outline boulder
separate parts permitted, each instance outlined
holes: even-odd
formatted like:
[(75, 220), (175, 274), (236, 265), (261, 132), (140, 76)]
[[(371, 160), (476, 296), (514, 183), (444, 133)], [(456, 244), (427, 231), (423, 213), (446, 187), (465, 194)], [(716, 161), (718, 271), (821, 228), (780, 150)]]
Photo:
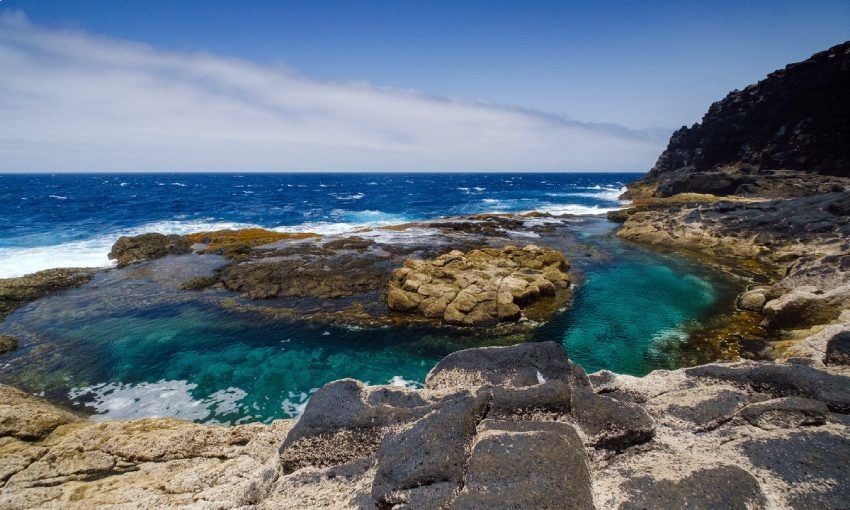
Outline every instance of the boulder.
[(8, 386), (0, 385), (0, 437), (9, 436), (25, 440), (42, 439), (59, 426), (70, 423), (81, 421), (80, 417), (52, 405), (43, 400)]
[(570, 362), (562, 346), (553, 341), (535, 343), (525, 343), (507, 347), (491, 347), (462, 350), (450, 354), (441, 360), (427, 375), (425, 385), (429, 389), (444, 389), (481, 386), (486, 385), (518, 388), (538, 385), (550, 381), (567, 381), (570, 374)]
[(574, 388), (571, 397), (572, 417), (585, 434), (587, 445), (594, 447), (617, 451), (621, 451), (631, 446), (649, 441), (655, 435), (655, 423), (643, 408), (636, 404), (623, 402), (601, 395), (597, 395), (587, 387), (580, 386)]
[[(559, 291), (566, 291), (569, 287), (568, 263), (561, 253), (551, 249), (529, 245), (522, 248), (507, 246), (501, 249), (483, 248), (465, 253), (455, 249), (432, 260), (408, 259), (402, 268), (395, 270), (391, 276), (387, 292), (388, 307), (393, 311), (417, 314), (429, 319), (437, 319), (447, 324), (458, 326), (481, 327), (493, 326), (501, 322), (513, 322), (522, 318), (524, 308), (542, 299), (558, 299)], [(563, 300), (566, 292), (561, 292)]]
[(738, 296), (737, 303), (738, 308), (745, 310), (759, 312), (761, 311), (766, 301), (764, 290), (758, 289), (754, 289), (745, 292)]
[(166, 235), (158, 233), (147, 233), (136, 236), (121, 236), (113, 245), (108, 255), (109, 260), (115, 260), (119, 268), (136, 262), (161, 258), (170, 255), (178, 255), (191, 253), (191, 242), (182, 236), (176, 235)]
[(580, 438), (574, 428), (570, 424), (553, 422), (495, 422), (487, 419), (482, 425), (484, 429), (476, 438), (471, 450), (464, 487), (449, 507), (470, 510), (487, 510), (497, 508), (555, 508), (594, 509), (587, 456)]

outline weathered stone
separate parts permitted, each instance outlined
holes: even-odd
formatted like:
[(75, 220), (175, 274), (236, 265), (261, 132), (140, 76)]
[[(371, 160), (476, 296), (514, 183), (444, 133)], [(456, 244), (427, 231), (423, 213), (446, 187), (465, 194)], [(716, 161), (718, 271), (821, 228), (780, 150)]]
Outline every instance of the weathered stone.
[[(465, 253), (455, 250), (431, 260), (407, 260), (402, 268), (397, 269), (390, 278), (387, 299), (389, 309), (401, 312), (415, 312), (429, 319), (440, 319), (447, 324), (459, 326), (484, 327), (519, 320), (522, 316), (522, 308), (544, 297), (565, 300), (569, 281), (566, 271), (569, 267), (563, 255), (551, 249), (529, 245), (521, 249), (509, 245), (500, 250), (485, 248)], [(419, 301), (407, 294), (400, 292), (417, 293)]]
[(191, 249), (191, 242), (182, 236), (176, 235), (165, 235), (157, 233), (147, 233), (136, 236), (121, 236), (112, 247), (108, 255), (109, 259), (117, 261), (118, 267), (123, 267), (134, 262), (156, 259), (170, 255), (178, 255), (190, 253)]
[(477, 436), (472, 448), (463, 490), (451, 504), (451, 508), (470, 510), (487, 510), (497, 508), (563, 508), (594, 509), (587, 459), (581, 440), (572, 426), (563, 423), (527, 422), (511, 422), (487, 426), (485, 431)]
[(739, 450), (756, 468), (770, 471), (771, 476), (784, 481), (788, 487), (783, 495), (789, 508), (844, 508), (850, 500), (850, 434), (839, 434), (825, 430), (811, 429), (813, 430), (792, 432), (786, 436), (746, 441), (739, 446)]
[(761, 364), (755, 365), (739, 364), (735, 365), (711, 364), (684, 370), (689, 377), (705, 377), (729, 381), (744, 385), (748, 385), (759, 391), (778, 397), (783, 396), (796, 396), (815, 399), (824, 402), (832, 412), (850, 413), (850, 377), (829, 373), (806, 366), (790, 364)]
[(741, 410), (740, 415), (750, 423), (759, 427), (768, 429), (779, 428), (796, 428), (802, 426), (824, 425), (829, 412), (827, 406), (821, 401), (798, 397), (786, 397), (752, 404)]
[(179, 287), (183, 290), (201, 290), (212, 286), (218, 283), (218, 278), (214, 276), (201, 276), (192, 278), (183, 282)]
[(618, 401), (592, 392), (588, 387), (575, 387), (572, 392), (571, 399), (572, 415), (576, 422), (586, 435), (588, 445), (598, 448), (620, 451), (631, 446), (649, 441), (655, 435), (655, 425), (651, 417), (639, 405)]
[(618, 506), (619, 510), (641, 510), (657, 508), (677, 508), (693, 510), (753, 510), (766, 508), (767, 502), (754, 475), (736, 466), (721, 466), (713, 468), (697, 470), (679, 480), (657, 479), (647, 476), (637, 476), (621, 486), (620, 490), (626, 494), (627, 500)]
[(10, 436), (20, 439), (41, 439), (58, 427), (65, 424), (80, 421), (80, 417), (51, 405), (43, 400), (8, 386), (0, 385), (0, 436)]
[(741, 294), (738, 298), (737, 304), (740, 309), (758, 312), (762, 310), (766, 300), (764, 291), (760, 290), (751, 290)]
[(554, 342), (520, 344), (508, 347), (492, 347), (471, 349), (454, 352), (443, 359), (431, 370), (426, 378), (426, 388), (431, 389), (459, 388), (486, 385), (520, 387), (537, 385), (543, 382), (558, 380), (565, 381), (569, 377), (570, 367), (568, 358), (563, 348)]
[(466, 392), (455, 395), (445, 400), (432, 412), (414, 423), (411, 427), (386, 437), (377, 452), (378, 463), (371, 494), (376, 502), (391, 503), (395, 492), (443, 482), (462, 483), (465, 471), (468, 445), (485, 410), (486, 399)]
[(10, 312), (26, 303), (53, 292), (79, 286), (91, 280), (94, 275), (95, 271), (91, 269), (64, 268), (60, 269), (50, 269), (15, 278), (0, 279), (0, 320)]

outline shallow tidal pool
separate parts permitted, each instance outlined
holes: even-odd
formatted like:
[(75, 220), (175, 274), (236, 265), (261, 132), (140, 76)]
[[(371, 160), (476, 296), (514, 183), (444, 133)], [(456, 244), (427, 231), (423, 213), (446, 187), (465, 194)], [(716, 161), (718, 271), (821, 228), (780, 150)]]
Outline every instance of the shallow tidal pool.
[[(284, 321), (229, 311), (182, 293), (174, 299), (156, 295), (142, 283), (110, 285), (108, 273), (98, 276), (90, 285), (31, 303), (10, 315), (0, 327), (0, 333), (14, 334), (23, 341), (19, 350), (2, 360), (0, 381), (88, 410), (100, 418), (122, 419), (150, 416), (174, 416), (196, 421), (235, 423), (297, 416), (316, 387), (333, 380), (350, 376), (373, 384), (392, 384), (417, 387), (439, 359), (454, 350), (488, 344), (483, 340), (418, 328), (383, 328), (366, 330)], [(640, 376), (656, 368), (677, 368), (687, 356), (689, 331), (720, 308), (728, 307), (737, 286), (719, 273), (674, 256), (657, 254), (612, 237), (613, 224), (601, 220), (585, 224), (581, 238), (607, 255), (574, 261), (581, 278), (572, 307), (536, 329), (535, 339), (561, 341), (571, 358), (590, 372), (603, 369)]]

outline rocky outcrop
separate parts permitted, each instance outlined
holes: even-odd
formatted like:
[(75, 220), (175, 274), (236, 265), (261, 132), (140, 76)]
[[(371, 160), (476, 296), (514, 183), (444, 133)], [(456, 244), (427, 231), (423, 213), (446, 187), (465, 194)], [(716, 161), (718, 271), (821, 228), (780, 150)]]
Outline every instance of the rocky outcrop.
[[(846, 92), (850, 87), (850, 42), (846, 42), (770, 74), (763, 80), (740, 91), (733, 91), (726, 98), (713, 104), (698, 125), (681, 128), (673, 134), (666, 149), (643, 182), (657, 184), (657, 195), (668, 196), (685, 192), (707, 193), (717, 195), (761, 193), (779, 183), (781, 187), (789, 185), (786, 170), (836, 176), (850, 177), (850, 98)], [(815, 185), (823, 184), (824, 180), (815, 180)]]
[(446, 357), (429, 373), (423, 390), (368, 385), (352, 380), (335, 381), (315, 392), (299, 420), (235, 426), (199, 425), (171, 418), (96, 423), (60, 409), (36, 397), (0, 385), (0, 507), (13, 509), (110, 507), (150, 509), (185, 508), (311, 508), (478, 509), (529, 508), (629, 509), (648, 508), (841, 508), (850, 497), (850, 421), (850, 377), (806, 365), (746, 362), (715, 364), (672, 372), (658, 371), (641, 378), (602, 372), (586, 376), (556, 343), (546, 342), (460, 351)]
[[(624, 223), (617, 235), (664, 248), (710, 256), (712, 260), (740, 272), (766, 276), (738, 298), (739, 309), (761, 314), (767, 328), (799, 331), (790, 335), (799, 339), (815, 332), (807, 330), (835, 323), (850, 304), (850, 144), (850, 101), (845, 91), (850, 85), (850, 43), (844, 43), (770, 75), (766, 79), (713, 104), (699, 125), (677, 131), (653, 169), (644, 177), (629, 185), (628, 196), (634, 200), (634, 207), (616, 213), (612, 219)], [(772, 354), (782, 357), (782, 346)]]
[(0, 320), (20, 306), (52, 292), (79, 286), (89, 281), (94, 275), (95, 271), (90, 269), (62, 268), (64, 269), (51, 269), (16, 278), (0, 279)]
[(121, 236), (112, 247), (108, 255), (109, 260), (116, 260), (117, 267), (124, 267), (132, 263), (160, 258), (170, 255), (178, 255), (191, 253), (191, 242), (183, 236), (175, 235), (167, 235), (156, 233), (147, 233), (136, 236)]
[(500, 322), (515, 321), (523, 317), (523, 311), (545, 299), (562, 302), (569, 287), (568, 263), (563, 255), (555, 250), (528, 245), (524, 247), (484, 248), (463, 253), (455, 249), (432, 260), (408, 259), (403, 267), (393, 272), (387, 293), (388, 307), (394, 311), (418, 314), (428, 318), (441, 320), (447, 324), (461, 326), (492, 326)]

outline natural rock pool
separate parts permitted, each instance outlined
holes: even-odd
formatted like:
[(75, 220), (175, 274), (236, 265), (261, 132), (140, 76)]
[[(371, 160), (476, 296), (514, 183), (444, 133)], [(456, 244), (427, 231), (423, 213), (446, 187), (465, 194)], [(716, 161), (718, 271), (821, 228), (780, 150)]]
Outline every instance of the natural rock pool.
[[(175, 416), (197, 421), (231, 423), (297, 416), (313, 390), (332, 380), (350, 377), (376, 384), (419, 385), (435, 362), (453, 350), (493, 343), (506, 343), (511, 339), (490, 339), (420, 327), (349, 328), (282, 320), (223, 308), (207, 298), (228, 292), (213, 289), (201, 294), (175, 291), (177, 283), (222, 263), (220, 257), (192, 255), (193, 259), (171, 258), (98, 274), (90, 284), (28, 304), (12, 313), (0, 327), (0, 331), (21, 338), (21, 348), (3, 360), (0, 381), (115, 419), (151, 416)], [(535, 329), (534, 339), (561, 341), (571, 358), (591, 371), (603, 369), (640, 376), (654, 369), (679, 367), (697, 346), (687, 343), (688, 331), (730, 303), (738, 286), (723, 274), (674, 256), (654, 253), (613, 237), (614, 223), (589, 218), (575, 225), (579, 239), (605, 256), (572, 259), (580, 281), (572, 307)]]

